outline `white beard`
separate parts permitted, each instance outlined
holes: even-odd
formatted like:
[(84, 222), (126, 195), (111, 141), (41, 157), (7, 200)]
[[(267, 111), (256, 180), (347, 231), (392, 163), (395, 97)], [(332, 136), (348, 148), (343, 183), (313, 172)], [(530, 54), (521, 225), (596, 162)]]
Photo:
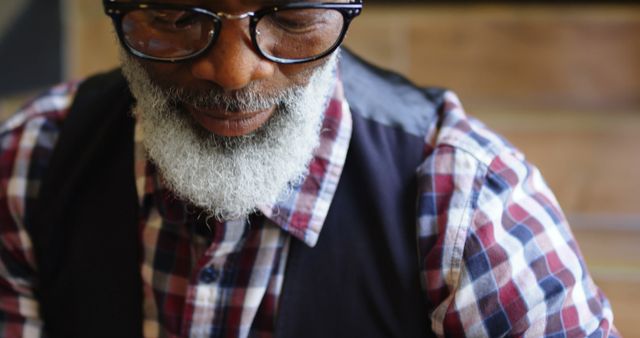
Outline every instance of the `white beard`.
[[(286, 198), (293, 184), (300, 182), (308, 171), (308, 165), (318, 144), (322, 118), (335, 85), (336, 77), (337, 53), (333, 54), (328, 61), (313, 72), (307, 85), (288, 89), (281, 93), (267, 97), (249, 87), (231, 95), (216, 93), (188, 93), (179, 89), (163, 89), (153, 83), (144, 69), (131, 57), (122, 52), (123, 72), (137, 101), (134, 112), (143, 134), (143, 144), (150, 158), (159, 169), (164, 184), (179, 197), (203, 209), (208, 215), (221, 220), (230, 220), (244, 218), (261, 206), (270, 206)], [(268, 122), (250, 135), (235, 137), (223, 137), (210, 133), (196, 123), (190, 115), (177, 107), (176, 103), (181, 101), (196, 105), (216, 105), (225, 107), (229, 110), (254, 111), (277, 105), (276, 110)]]

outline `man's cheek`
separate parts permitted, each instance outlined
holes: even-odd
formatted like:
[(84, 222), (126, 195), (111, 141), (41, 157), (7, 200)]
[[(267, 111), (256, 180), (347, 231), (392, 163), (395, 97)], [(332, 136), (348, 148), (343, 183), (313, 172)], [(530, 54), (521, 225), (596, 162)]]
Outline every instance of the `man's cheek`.
[(177, 64), (170, 63), (136, 60), (147, 73), (151, 81), (162, 88), (179, 87), (186, 87), (190, 86), (189, 81), (189, 71), (185, 64), (175, 63)]
[(328, 58), (302, 64), (284, 65), (279, 66), (281, 72), (290, 84), (298, 86), (306, 86), (314, 72), (317, 70), (327, 62), (328, 62)]
[[(146, 72), (153, 83), (164, 89), (171, 88), (179, 88), (188, 90), (205, 91), (214, 87), (218, 87), (217, 84), (198, 79), (191, 74), (190, 62), (178, 63), (157, 62), (137, 59), (132, 59), (130, 61), (139, 63)], [(297, 86), (306, 86), (312, 75), (320, 66), (324, 65), (327, 59), (323, 59), (305, 64), (285, 65), (277, 65), (277, 69), (272, 76), (266, 79), (259, 80), (259, 83), (253, 83), (256, 87), (260, 87), (265, 92), (278, 92), (286, 88)]]

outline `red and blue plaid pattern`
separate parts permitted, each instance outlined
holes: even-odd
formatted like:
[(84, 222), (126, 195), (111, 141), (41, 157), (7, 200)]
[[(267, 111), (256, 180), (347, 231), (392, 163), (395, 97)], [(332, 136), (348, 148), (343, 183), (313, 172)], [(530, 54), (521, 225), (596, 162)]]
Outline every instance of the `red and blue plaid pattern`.
[(424, 285), (427, 301), (432, 308), (432, 329), (437, 335), (485, 337), (509, 336), (552, 337), (605, 337), (614, 332), (610, 305), (589, 276), (574, 238), (555, 198), (544, 182), (538, 170), (526, 162), (523, 155), (478, 122), (465, 116), (458, 99), (451, 93), (446, 93), (442, 127), (430, 134), (425, 148), (426, 160), (419, 168), (419, 210), (418, 227)]
[(25, 214), (37, 197), (37, 189), (58, 136), (58, 132), (70, 106), (77, 84), (71, 83), (53, 88), (43, 95), (28, 103), (23, 109), (0, 126), (0, 337), (39, 337), (42, 325), (38, 312), (38, 304), (33, 291), (36, 265), (32, 244), (24, 223)]
[[(473, 119), (466, 117), (456, 97), (448, 92), (442, 114), (429, 131), (425, 144), (425, 160), (418, 169), (417, 229), (426, 301), (431, 311), (432, 330), (439, 336), (607, 336), (615, 333), (609, 303), (590, 278), (573, 237), (555, 199), (536, 170), (511, 146)], [(259, 207), (262, 215), (254, 215), (246, 222), (217, 222), (201, 217), (197, 211), (175, 199), (162, 185), (152, 164), (147, 161), (139, 141), (145, 136), (136, 130), (136, 180), (141, 205), (140, 226), (144, 251), (141, 273), (144, 281), (144, 334), (148, 337), (248, 336), (267, 337), (272, 336), (290, 237), (315, 245), (339, 179), (351, 136), (351, 116), (339, 85), (325, 116), (321, 143), (310, 166), (310, 173), (287, 201), (278, 205)], [(33, 280), (36, 267), (30, 240), (22, 220), (31, 202), (36, 199), (39, 181), (45, 171), (62, 123), (75, 93), (76, 83), (57, 87), (29, 104), (0, 128), (0, 337), (40, 337), (42, 324), (33, 290)]]

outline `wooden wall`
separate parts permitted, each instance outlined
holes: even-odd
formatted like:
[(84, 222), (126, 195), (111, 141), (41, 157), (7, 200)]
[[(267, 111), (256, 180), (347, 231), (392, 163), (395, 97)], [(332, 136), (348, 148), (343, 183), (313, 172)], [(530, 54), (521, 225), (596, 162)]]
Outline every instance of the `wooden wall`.
[(640, 106), (640, 7), (590, 6), (519, 6), (402, 7), (381, 7), (369, 9), (354, 26), (348, 43), (377, 62), (401, 71), (420, 84), (435, 84), (455, 88), (469, 103), (487, 106), (587, 109), (634, 109)]
[[(351, 28), (346, 44), (375, 63), (404, 73), (417, 83), (444, 86), (455, 89), (468, 105), (483, 107), (504, 107), (517, 109), (624, 110), (639, 110), (640, 104), (640, 6), (549, 6), (499, 5), (467, 6), (388, 6), (376, 5), (367, 7)], [(67, 0), (67, 73), (69, 77), (78, 77), (116, 65), (116, 49), (108, 20), (103, 14), (98, 1)]]

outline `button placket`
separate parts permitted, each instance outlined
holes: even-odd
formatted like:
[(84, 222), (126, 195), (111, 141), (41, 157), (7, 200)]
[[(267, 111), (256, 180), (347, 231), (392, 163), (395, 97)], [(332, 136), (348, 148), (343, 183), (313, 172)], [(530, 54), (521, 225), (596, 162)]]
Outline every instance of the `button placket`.
[[(192, 272), (188, 289), (184, 316), (183, 329), (186, 335), (194, 335), (199, 336), (208, 335), (212, 325), (206, 323), (214, 323), (219, 312), (211, 310), (226, 306), (224, 295), (227, 290), (223, 284), (230, 275), (234, 273), (235, 267), (236, 252), (241, 249), (248, 227), (245, 221), (230, 221), (218, 224), (214, 227), (213, 242), (198, 260), (197, 265)], [(193, 315), (197, 313), (197, 321), (192, 323)]]
[(210, 284), (217, 281), (219, 279), (220, 275), (220, 270), (218, 269), (214, 266), (210, 265), (205, 268), (201, 271), (199, 276), (199, 280), (201, 283)]

